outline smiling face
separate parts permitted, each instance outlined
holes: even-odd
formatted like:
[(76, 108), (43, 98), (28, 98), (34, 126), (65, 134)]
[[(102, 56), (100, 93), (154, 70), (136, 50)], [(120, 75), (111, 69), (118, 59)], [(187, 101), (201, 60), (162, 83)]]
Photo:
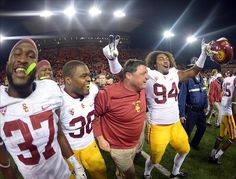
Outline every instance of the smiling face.
[(76, 66), (73, 72), (70, 76), (65, 77), (65, 83), (66, 81), (65, 87), (66, 85), (66, 91), (72, 96), (76, 98), (79, 97), (88, 95), (89, 93), (91, 79), (90, 76), (90, 72), (87, 66), (88, 65), (79, 65), (81, 66)]
[(31, 73), (27, 75), (26, 72), (27, 68), (33, 63), (37, 63), (37, 51), (34, 45), (30, 43), (26, 41), (26, 42), (19, 43), (19, 45), (15, 46), (11, 52), (6, 68), (7, 74), (7, 78), (9, 82), (9, 86), (13, 86), (15, 89), (24, 88), (28, 86), (34, 81), (36, 70), (34, 69)]
[(140, 91), (145, 88), (146, 88), (146, 84), (148, 77), (147, 69), (145, 65), (140, 65), (138, 66), (136, 71), (132, 73), (128, 72), (126, 74), (126, 78), (128, 79), (129, 83), (133, 90), (134, 89), (136, 91)]
[(161, 53), (157, 55), (156, 60), (156, 64), (154, 64), (154, 66), (156, 69), (156, 70), (165, 75), (169, 73), (170, 64), (170, 60), (168, 56), (165, 54)]
[(53, 74), (52, 69), (50, 65), (45, 64), (45, 65), (42, 66), (37, 72), (38, 76), (37, 74), (37, 78), (40, 80), (45, 79), (53, 79)]

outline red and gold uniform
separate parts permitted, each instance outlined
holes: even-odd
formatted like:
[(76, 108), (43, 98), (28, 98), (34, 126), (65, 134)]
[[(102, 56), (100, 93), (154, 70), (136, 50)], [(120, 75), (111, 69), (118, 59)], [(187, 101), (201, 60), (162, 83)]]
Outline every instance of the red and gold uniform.
[(148, 69), (149, 80), (147, 82), (146, 92), (147, 98), (147, 103), (148, 109), (150, 113), (149, 126), (149, 139), (150, 151), (151, 159), (153, 163), (160, 163), (161, 160), (167, 146), (170, 143), (177, 152), (181, 154), (188, 153), (190, 149), (187, 135), (183, 127), (180, 122), (179, 118), (178, 99), (179, 88), (178, 87), (179, 81), (178, 70), (175, 68), (171, 68), (168, 74), (164, 75), (158, 71), (154, 70)]
[(235, 137), (236, 137), (234, 133), (235, 127), (235, 122), (232, 113), (232, 97), (234, 89), (236, 86), (236, 77), (234, 76), (230, 77), (225, 78), (222, 86), (223, 96), (221, 102), (221, 109), (220, 114), (222, 118), (222, 120), (220, 126), (220, 136), (223, 137), (228, 133), (230, 139), (235, 139)]
[[(98, 92), (98, 89), (96, 85), (90, 82), (90, 87), (89, 94), (84, 97), (83, 99), (71, 97), (64, 89), (62, 89), (64, 102), (61, 108), (61, 112), (60, 117), (62, 129), (73, 151), (80, 162), (83, 166), (89, 173), (93, 179), (107, 179), (106, 172), (106, 168), (104, 160), (97, 145), (93, 134), (92, 123), (94, 119), (94, 100)], [(69, 167), (72, 169), (72, 166)]]
[(58, 129), (58, 117), (56, 112), (61, 106), (63, 101), (61, 92), (57, 84), (51, 80), (35, 81), (35, 90), (26, 98), (14, 98), (8, 95), (7, 88), (1, 86), (0, 91), (0, 135), (8, 151), (13, 158), (20, 172), (25, 179), (66, 179), (71, 175), (69, 168), (62, 155), (60, 147), (57, 139)]

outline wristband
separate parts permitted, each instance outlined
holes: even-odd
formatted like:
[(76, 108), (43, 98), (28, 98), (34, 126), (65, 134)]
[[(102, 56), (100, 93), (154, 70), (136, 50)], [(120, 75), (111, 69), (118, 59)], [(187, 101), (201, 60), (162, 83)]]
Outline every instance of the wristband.
[(4, 165), (0, 163), (0, 167), (5, 168), (9, 168), (10, 166), (10, 160), (8, 160), (8, 165)]
[(112, 74), (118, 74), (122, 69), (122, 67), (118, 60), (117, 56), (114, 60), (108, 60), (110, 70)]
[(198, 59), (195, 64), (200, 68), (203, 68), (205, 63), (206, 57), (207, 56), (203, 53), (201, 53)]

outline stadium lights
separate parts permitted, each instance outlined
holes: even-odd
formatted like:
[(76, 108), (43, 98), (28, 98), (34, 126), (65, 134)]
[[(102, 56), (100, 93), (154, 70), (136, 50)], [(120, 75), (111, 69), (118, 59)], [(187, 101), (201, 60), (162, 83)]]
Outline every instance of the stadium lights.
[(95, 7), (93, 7), (89, 9), (89, 12), (90, 16), (94, 17), (100, 15), (102, 12), (99, 8)]
[(65, 15), (69, 17), (73, 17), (76, 13), (76, 11), (74, 7), (71, 6), (67, 8), (63, 11)]
[(51, 16), (52, 16), (52, 12), (47, 10), (45, 10), (40, 13), (40, 17), (43, 17), (47, 18)]
[(189, 36), (189, 38), (188, 36), (186, 40), (188, 44), (191, 43), (195, 42), (197, 39), (195, 36)]
[(114, 11), (113, 15), (115, 16), (113, 17), (120, 18), (125, 17), (127, 15), (121, 10), (116, 10), (117, 11)]
[(0, 35), (0, 42), (11, 40), (19, 40), (27, 38), (36, 39), (49, 39), (54, 38), (57, 36), (51, 35), (38, 35), (24, 36), (6, 36)]
[(170, 31), (165, 31), (164, 34), (164, 38), (170, 38), (175, 36), (175, 34), (174, 34)]
[(4, 40), (5, 38), (1, 33), (0, 35), (0, 42), (1, 44)]

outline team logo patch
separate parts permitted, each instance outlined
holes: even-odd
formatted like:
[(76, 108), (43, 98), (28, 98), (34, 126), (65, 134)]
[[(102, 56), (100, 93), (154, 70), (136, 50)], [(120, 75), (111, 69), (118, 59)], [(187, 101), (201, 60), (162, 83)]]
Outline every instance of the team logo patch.
[(81, 104), (81, 107), (84, 108), (85, 108), (85, 106), (82, 102)]
[(4, 117), (7, 109), (7, 108), (8, 107), (2, 107), (4, 108), (0, 108), (0, 112)]
[(134, 107), (136, 112), (140, 112), (141, 110), (141, 101), (137, 100), (139, 101), (133, 102)]
[(74, 108), (70, 108), (72, 109), (69, 109), (68, 113), (69, 111), (69, 115), (70, 113), (73, 117), (74, 113)]
[(29, 112), (29, 109), (26, 103), (24, 103), (23, 102), (22, 107), (25, 112)]

